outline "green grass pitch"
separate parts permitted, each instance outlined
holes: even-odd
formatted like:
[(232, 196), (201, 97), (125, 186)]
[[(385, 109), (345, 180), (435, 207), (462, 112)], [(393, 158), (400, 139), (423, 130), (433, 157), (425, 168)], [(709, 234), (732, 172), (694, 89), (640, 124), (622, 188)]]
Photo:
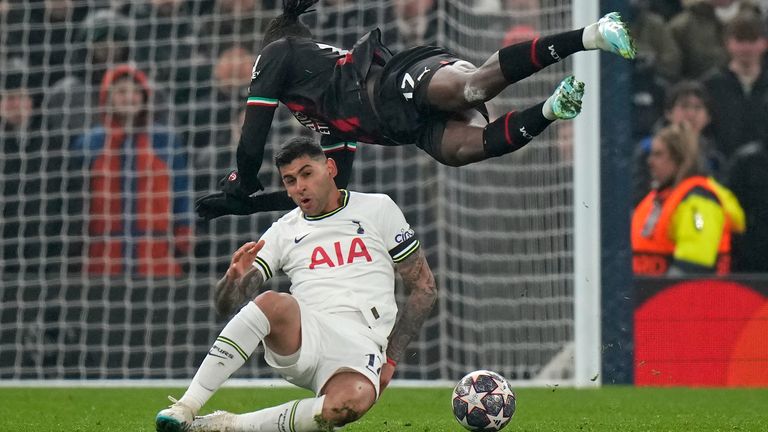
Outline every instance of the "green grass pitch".
[[(560, 388), (517, 390), (518, 408), (514, 418), (504, 431), (655, 431), (768, 431), (768, 389), (663, 389), (608, 386), (598, 389), (581, 390)], [(182, 389), (140, 388), (0, 388), (0, 431), (18, 432), (153, 431), (155, 413), (167, 405), (166, 394), (180, 396)], [(432, 388), (428, 389), (391, 388), (365, 417), (343, 429), (350, 432), (387, 431), (427, 432), (464, 431), (453, 419), (450, 408), (451, 389)], [(204, 413), (219, 409), (244, 412), (278, 404), (289, 400), (311, 396), (307, 391), (288, 388), (224, 388), (206, 406)]]

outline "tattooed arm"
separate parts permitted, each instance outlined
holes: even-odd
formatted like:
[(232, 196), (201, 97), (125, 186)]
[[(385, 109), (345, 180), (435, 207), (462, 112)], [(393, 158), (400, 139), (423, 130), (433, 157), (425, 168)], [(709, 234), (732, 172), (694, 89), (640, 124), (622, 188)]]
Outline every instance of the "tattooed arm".
[[(402, 360), (408, 345), (419, 332), (423, 323), (430, 313), (437, 297), (437, 290), (434, 277), (424, 255), (423, 251), (420, 249), (397, 265), (396, 269), (400, 275), (407, 290), (410, 294), (402, 312), (390, 335), (387, 351), (387, 357), (395, 362)], [(385, 388), (394, 373), (394, 365), (386, 362), (382, 370), (381, 391)]]
[(264, 280), (263, 276), (252, 264), (264, 244), (263, 240), (256, 242), (250, 242), (245, 244), (237, 250), (233, 256), (230, 266), (222, 279), (217, 283), (214, 294), (214, 302), (217, 313), (222, 316), (229, 316), (237, 306), (241, 305), (246, 299), (255, 297), (262, 287)]

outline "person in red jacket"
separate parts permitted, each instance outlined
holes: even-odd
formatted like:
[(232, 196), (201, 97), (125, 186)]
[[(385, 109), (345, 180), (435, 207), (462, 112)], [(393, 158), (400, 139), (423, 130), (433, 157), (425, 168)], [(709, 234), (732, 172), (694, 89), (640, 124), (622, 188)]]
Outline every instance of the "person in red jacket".
[(189, 180), (185, 172), (187, 162), (178, 137), (160, 125), (152, 124), (148, 106), (151, 90), (144, 73), (128, 65), (122, 65), (106, 72), (100, 90), (101, 123), (73, 142), (72, 152), (84, 157), (83, 165), (89, 173), (87, 203), (88, 208), (86, 262), (86, 273), (111, 276), (124, 274), (161, 277), (177, 276), (183, 273), (182, 263), (176, 258), (190, 251), (191, 219), (191, 201), (188, 191)]

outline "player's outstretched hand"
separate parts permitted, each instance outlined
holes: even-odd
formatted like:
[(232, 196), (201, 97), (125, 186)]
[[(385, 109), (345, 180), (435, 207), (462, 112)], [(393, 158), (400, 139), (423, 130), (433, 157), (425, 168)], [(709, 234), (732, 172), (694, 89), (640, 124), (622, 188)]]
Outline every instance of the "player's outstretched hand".
[(264, 247), (264, 239), (257, 242), (249, 242), (240, 247), (234, 254), (229, 267), (224, 277), (220, 280), (215, 289), (214, 294), (214, 303), (217, 313), (222, 316), (228, 316), (249, 297), (253, 297), (258, 289), (259, 283), (253, 284), (257, 286), (252, 288), (251, 283), (254, 278), (260, 275), (257, 269), (252, 265), (258, 253)]
[[(248, 215), (258, 211), (258, 203), (253, 200), (245, 189), (241, 181), (241, 178), (237, 170), (233, 170), (219, 181), (219, 187), (221, 192), (212, 193), (199, 198), (195, 203), (195, 210), (198, 216), (206, 220), (210, 220), (225, 215)], [(251, 192), (256, 192), (264, 189), (256, 177), (251, 186)]]
[(206, 220), (210, 220), (227, 215), (247, 215), (253, 213), (249, 197), (244, 198), (221, 192), (216, 192), (204, 196), (196, 200), (195, 205), (195, 210), (199, 217)]
[(252, 265), (265, 243), (264, 239), (257, 242), (248, 242), (243, 245), (234, 253), (229, 267), (227, 271), (226, 276), (231, 279), (239, 279), (246, 275), (249, 271), (253, 269)]

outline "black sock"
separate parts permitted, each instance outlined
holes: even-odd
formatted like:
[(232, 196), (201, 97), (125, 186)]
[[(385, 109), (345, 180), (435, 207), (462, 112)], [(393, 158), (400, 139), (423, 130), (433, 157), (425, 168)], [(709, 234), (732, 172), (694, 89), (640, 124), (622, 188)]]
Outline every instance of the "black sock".
[(514, 83), (529, 76), (545, 67), (557, 62), (576, 52), (585, 50), (581, 39), (584, 29), (580, 29), (543, 37), (502, 48), (499, 52), (499, 59), (500, 67), (504, 76), (509, 83)]
[(545, 118), (542, 113), (543, 102), (520, 112), (510, 112), (490, 123), (483, 130), (483, 142), (487, 158), (499, 156), (518, 150), (524, 146), (554, 121)]

